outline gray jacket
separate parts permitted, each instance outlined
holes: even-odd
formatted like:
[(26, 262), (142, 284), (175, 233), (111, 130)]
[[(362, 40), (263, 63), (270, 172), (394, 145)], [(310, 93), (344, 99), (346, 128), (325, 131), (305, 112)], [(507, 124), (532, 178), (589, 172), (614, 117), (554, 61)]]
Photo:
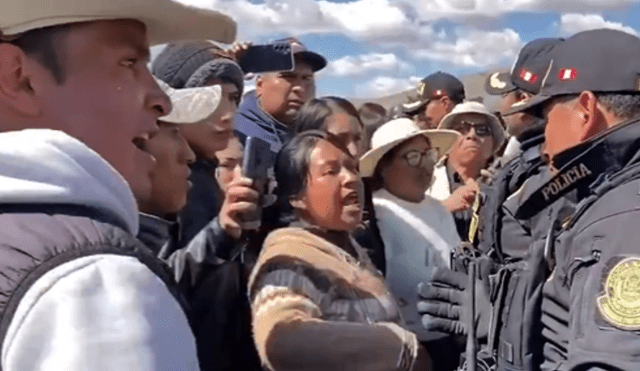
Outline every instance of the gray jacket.
[(110, 165), (80, 142), (63, 133), (49, 130), (26, 130), (0, 134), (0, 261), (1, 369), (6, 371), (63, 368), (70, 371), (129, 369), (150, 371), (167, 370), (198, 370), (195, 342), (184, 311), (179, 302), (171, 276), (151, 253), (133, 237), (138, 231), (137, 207), (128, 185)]

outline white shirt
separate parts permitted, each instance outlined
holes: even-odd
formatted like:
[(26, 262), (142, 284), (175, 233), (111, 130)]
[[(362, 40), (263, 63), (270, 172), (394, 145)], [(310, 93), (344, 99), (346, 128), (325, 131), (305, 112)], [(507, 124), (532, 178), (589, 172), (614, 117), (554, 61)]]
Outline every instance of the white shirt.
[(438, 200), (428, 196), (420, 203), (408, 202), (393, 195), (384, 189), (373, 192), (373, 203), (378, 227), (385, 247), (386, 269), (386, 280), (393, 294), (398, 300), (403, 316), (408, 328), (417, 335), (420, 340), (429, 340), (418, 315), (416, 305), (418, 283), (426, 281), (435, 267), (449, 267), (450, 251), (457, 246), (460, 242), (452, 216)]

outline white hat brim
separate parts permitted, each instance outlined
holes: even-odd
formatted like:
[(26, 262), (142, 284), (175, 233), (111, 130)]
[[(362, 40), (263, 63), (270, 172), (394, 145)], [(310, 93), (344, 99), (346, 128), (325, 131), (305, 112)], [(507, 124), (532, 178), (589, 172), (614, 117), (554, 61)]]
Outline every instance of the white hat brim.
[(86, 0), (82, 1), (74, 0), (24, 0), (20, 1), (12, 1), (2, 7), (0, 14), (0, 34), (5, 40), (27, 31), (47, 27), (82, 22), (106, 20), (129, 19), (139, 20), (146, 25), (151, 45), (159, 44), (172, 41), (209, 39), (229, 44), (235, 40), (237, 29), (236, 23), (228, 16), (219, 12), (188, 6), (172, 0)]
[(179, 89), (174, 89), (168, 86), (167, 84), (156, 78), (157, 83), (161, 88), (170, 98), (172, 105), (172, 109), (168, 115), (159, 118), (159, 120), (175, 124), (192, 124), (201, 122), (214, 114), (220, 104), (222, 93), (222, 89), (220, 85), (216, 85), (204, 87)]
[(422, 130), (405, 137), (399, 138), (384, 145), (370, 150), (361, 157), (359, 164), (360, 173), (362, 177), (372, 177), (379, 162), (386, 153), (401, 143), (418, 136), (423, 135), (427, 137), (431, 143), (431, 147), (438, 151), (438, 158), (447, 153), (460, 135), (458, 132), (451, 130), (432, 129), (428, 130)]

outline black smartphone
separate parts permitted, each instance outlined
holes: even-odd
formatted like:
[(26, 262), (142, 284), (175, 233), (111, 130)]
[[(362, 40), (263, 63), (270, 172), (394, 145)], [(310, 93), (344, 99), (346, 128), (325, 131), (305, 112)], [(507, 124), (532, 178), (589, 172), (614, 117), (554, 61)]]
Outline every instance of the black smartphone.
[(283, 71), (292, 71), (294, 68), (294, 59), (290, 43), (273, 43), (275, 44), (252, 45), (241, 55), (238, 62), (244, 73), (257, 73)]
[[(252, 179), (254, 186), (260, 193), (259, 206), (262, 202), (262, 197), (267, 186), (269, 166), (269, 160), (271, 156), (270, 144), (259, 138), (250, 136), (246, 138), (243, 157), (242, 170), (243, 176)], [(242, 216), (242, 221), (250, 224), (252, 229), (256, 229), (260, 226), (261, 214), (261, 207), (258, 207), (257, 212), (248, 214)]]

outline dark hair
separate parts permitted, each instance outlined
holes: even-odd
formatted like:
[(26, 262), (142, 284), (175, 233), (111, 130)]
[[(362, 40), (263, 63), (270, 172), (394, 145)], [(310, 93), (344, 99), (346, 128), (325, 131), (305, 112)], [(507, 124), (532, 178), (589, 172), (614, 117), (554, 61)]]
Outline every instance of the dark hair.
[(309, 130), (298, 134), (286, 143), (280, 150), (276, 156), (274, 168), (275, 178), (278, 185), (278, 196), (283, 199), (290, 200), (298, 195), (306, 189), (311, 154), (320, 139), (327, 141), (335, 146), (346, 154), (351, 156), (346, 148), (338, 138), (331, 134), (320, 130)]
[(370, 149), (371, 138), (372, 138), (374, 132), (385, 123), (388, 121), (386, 117), (387, 115), (387, 110), (381, 105), (376, 103), (372, 103), (364, 103), (360, 108), (358, 112), (363, 123), (364, 124), (366, 145), (367, 150)]
[(616, 115), (618, 118), (626, 120), (640, 116), (640, 94), (622, 93), (596, 93), (595, 95), (600, 103), (609, 111)]
[[(594, 92), (594, 94), (599, 103), (608, 111), (612, 113), (621, 120), (628, 120), (640, 116), (640, 94), (636, 93), (619, 93), (615, 92), (611, 93)], [(537, 116), (543, 118), (542, 111), (543, 107), (552, 103), (559, 104), (564, 104), (572, 101), (578, 98), (580, 94), (565, 94), (561, 95), (555, 96), (545, 103), (532, 109), (531, 112)]]
[(303, 105), (296, 115), (293, 125), (293, 134), (309, 130), (324, 130), (325, 120), (333, 114), (342, 112), (347, 114), (356, 118), (361, 126), (363, 125), (357, 110), (348, 100), (331, 96), (313, 99)]
[(403, 107), (401, 103), (390, 108), (387, 112), (385, 119), (386, 122), (396, 119), (401, 118), (410, 118), (414, 115), (408, 114)]
[(376, 123), (387, 115), (387, 111), (381, 104), (370, 102), (362, 104), (358, 111), (359, 115), (365, 126)]
[(65, 50), (63, 41), (67, 34), (74, 24), (60, 25), (36, 29), (25, 32), (9, 42), (23, 50), (26, 55), (34, 59), (52, 74), (57, 84), (64, 83), (66, 76), (64, 67), (62, 62), (65, 58), (64, 50)]

